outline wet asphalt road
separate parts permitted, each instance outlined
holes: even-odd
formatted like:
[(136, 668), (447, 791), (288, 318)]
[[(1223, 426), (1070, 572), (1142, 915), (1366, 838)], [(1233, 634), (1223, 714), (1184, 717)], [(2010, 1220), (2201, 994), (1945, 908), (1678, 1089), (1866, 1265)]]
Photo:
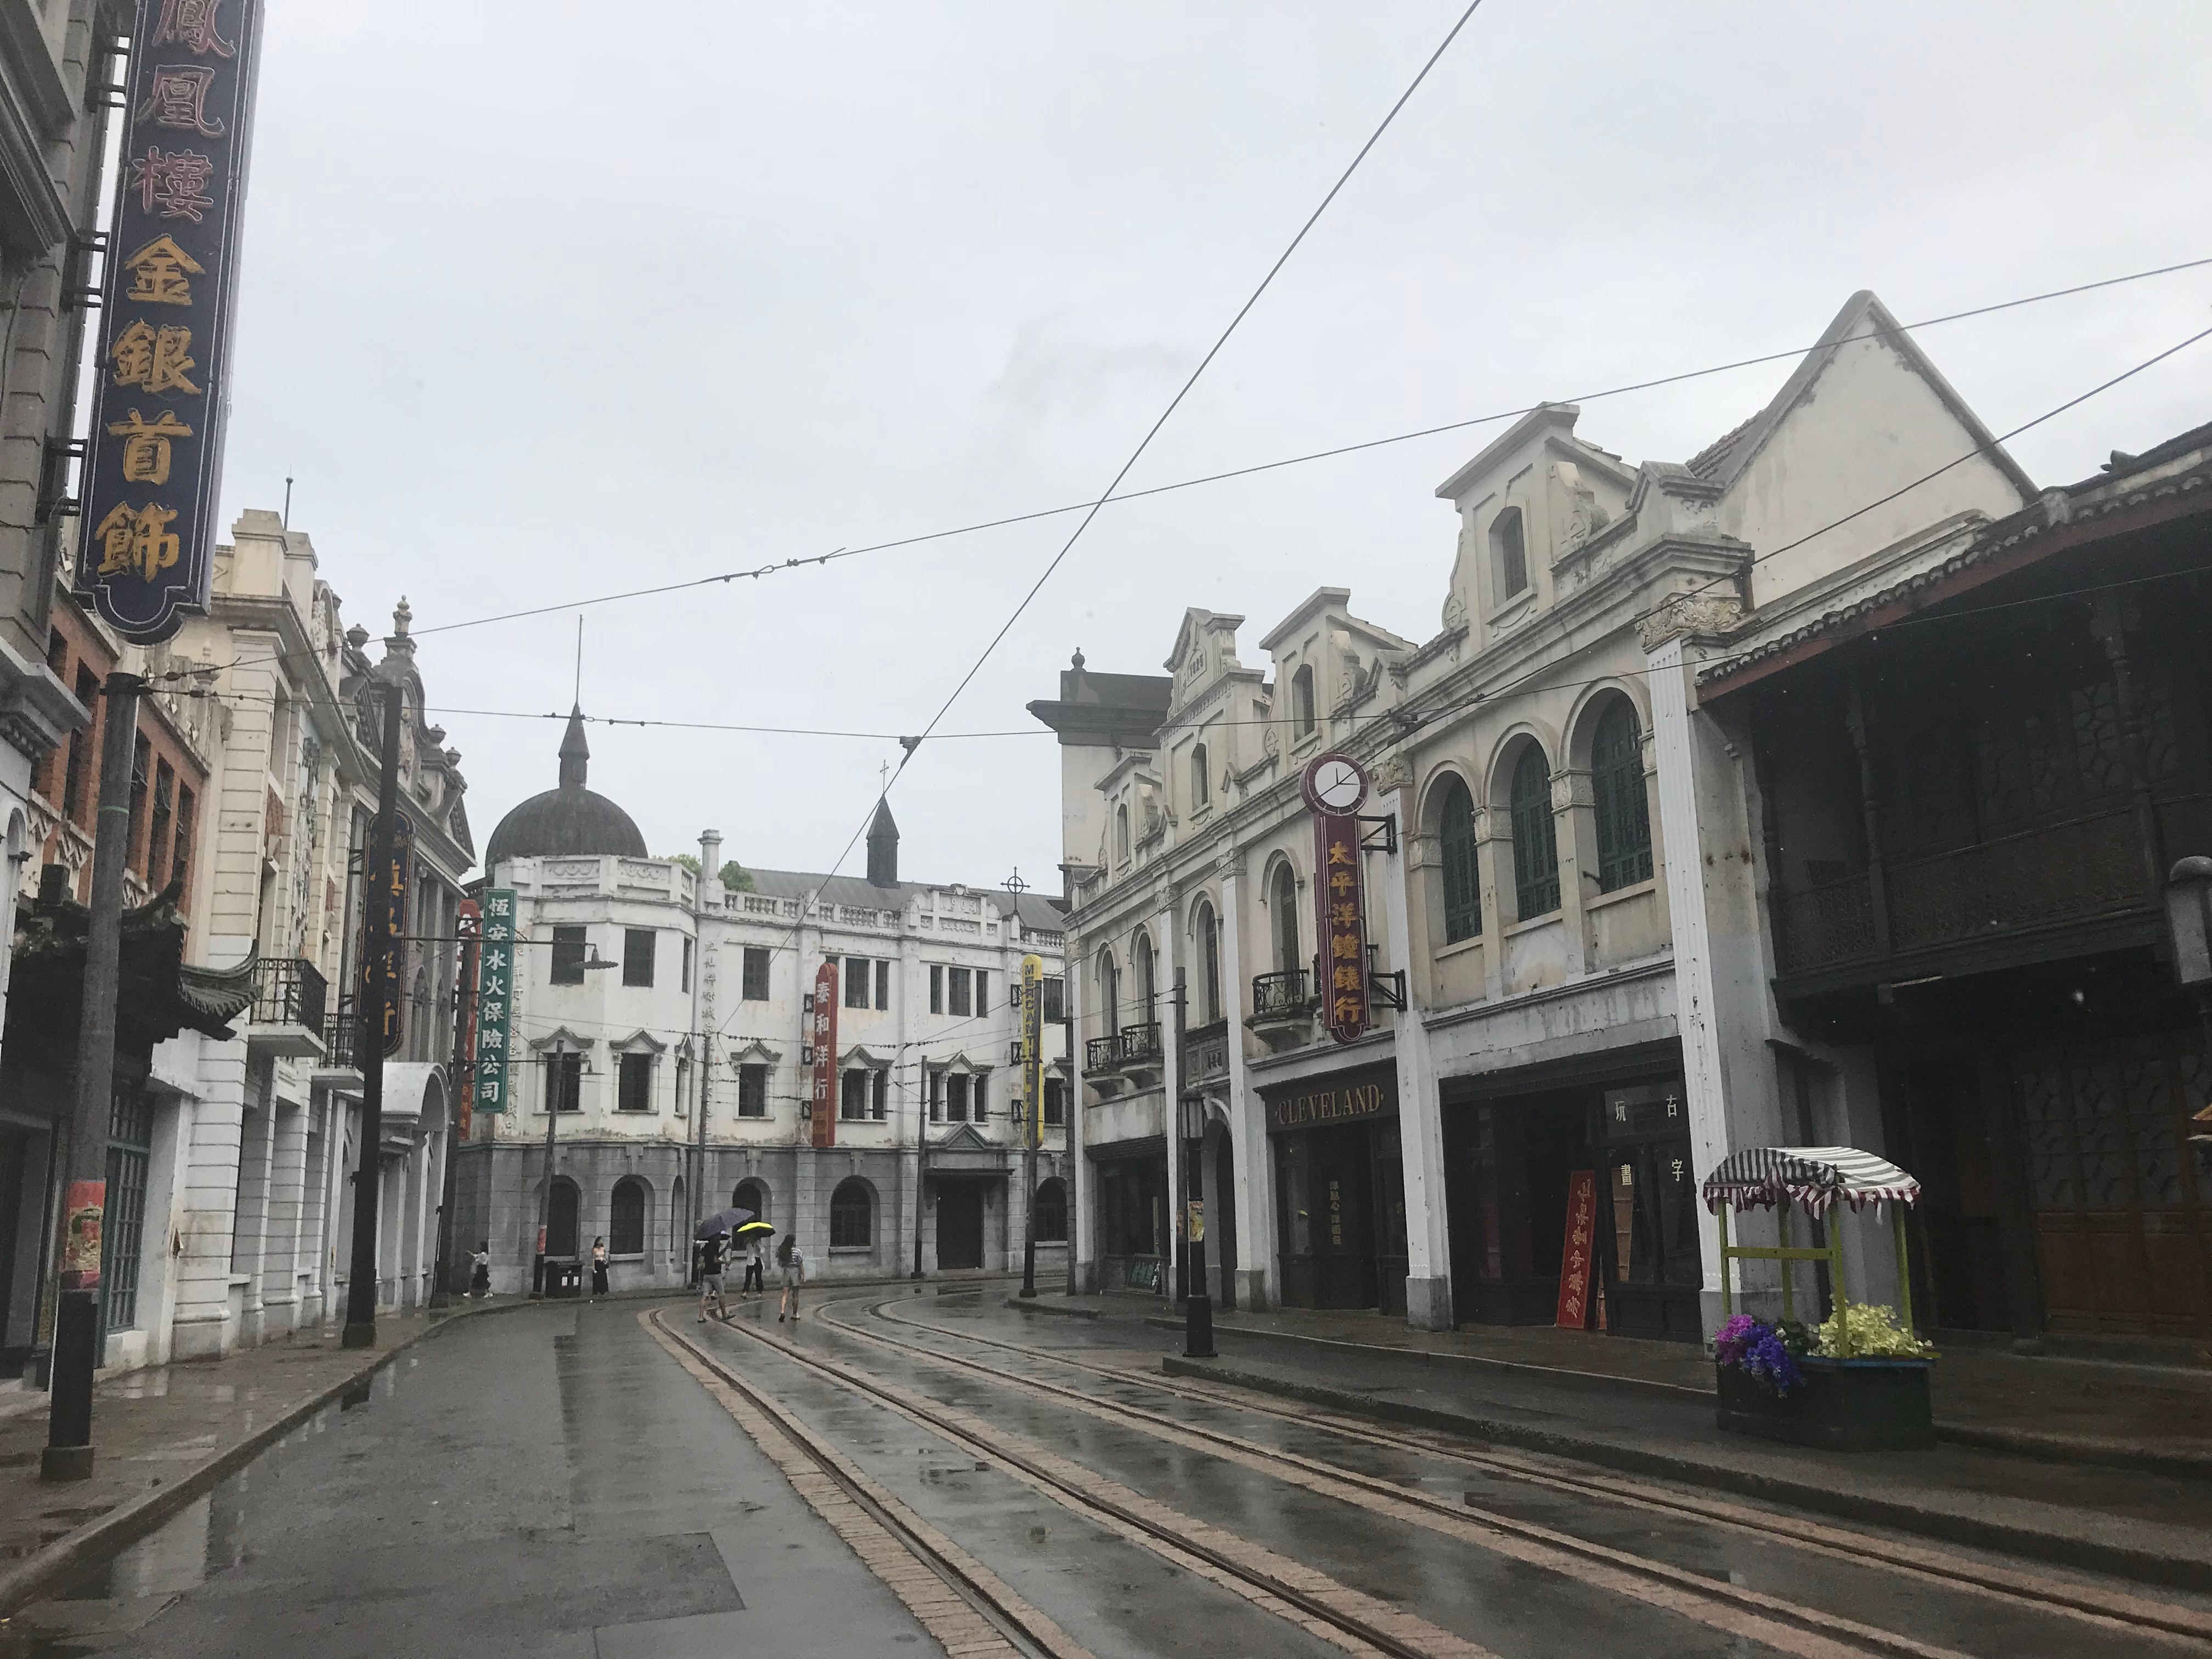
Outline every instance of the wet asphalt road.
[[(937, 1654), (941, 1649), (719, 1406), (638, 1324), (639, 1304), (623, 1302), (472, 1318), (409, 1352), (351, 1409), (331, 1408), (115, 1560), (19, 1620), (0, 1655), (445, 1655), (603, 1659)], [(901, 1299), (897, 1311), (933, 1322), (934, 1333), (868, 1321), (886, 1291), (836, 1293), (794, 1332), (802, 1346), (945, 1401), (989, 1423), (1009, 1447), (1033, 1443), (1512, 1659), (1628, 1653), (1644, 1658), (1781, 1651), (1652, 1599), (1598, 1586), (979, 1376), (860, 1342), (836, 1322), (984, 1360), (1003, 1374), (1070, 1382), (1066, 1368), (976, 1346), (969, 1334), (1082, 1356), (1130, 1341), (1127, 1333), (1007, 1313), (988, 1293)], [(731, 1330), (695, 1325), (684, 1309), (679, 1322), (1097, 1655), (1307, 1656), (1342, 1650), (1061, 1504), (945, 1437)], [(1914, 1636), (1936, 1650), (1975, 1656), (2144, 1654), (2141, 1634), (2069, 1620), (1743, 1531), (1571, 1494), (1231, 1406), (1179, 1401), (1138, 1382), (1095, 1380), (1097, 1394), (1487, 1510)]]

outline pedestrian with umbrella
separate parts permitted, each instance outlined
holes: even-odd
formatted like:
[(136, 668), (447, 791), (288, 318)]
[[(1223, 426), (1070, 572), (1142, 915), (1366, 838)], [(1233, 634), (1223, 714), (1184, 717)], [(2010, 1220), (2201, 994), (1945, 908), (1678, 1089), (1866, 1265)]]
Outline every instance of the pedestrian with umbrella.
[(756, 1220), (742, 1224), (735, 1231), (732, 1241), (747, 1253), (742, 1292), (749, 1299), (764, 1294), (764, 1273), (767, 1243), (775, 1231), (771, 1224)]
[(755, 1219), (753, 1211), (733, 1207), (702, 1220), (695, 1237), (699, 1244), (701, 1297), (698, 1322), (706, 1322), (709, 1299), (713, 1301), (721, 1319), (726, 1322), (728, 1316), (725, 1291), (725, 1276), (732, 1229)]

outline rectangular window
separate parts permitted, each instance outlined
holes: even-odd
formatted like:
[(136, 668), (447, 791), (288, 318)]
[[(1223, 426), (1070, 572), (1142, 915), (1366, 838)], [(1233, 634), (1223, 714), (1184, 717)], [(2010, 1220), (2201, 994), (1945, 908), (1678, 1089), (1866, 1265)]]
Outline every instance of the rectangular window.
[(744, 948), (741, 995), (744, 1000), (764, 1001), (769, 999), (769, 971), (770, 952), (766, 947), (747, 947)]
[(689, 1098), (690, 1082), (690, 1060), (679, 1057), (676, 1063), (676, 1095), (674, 1110), (678, 1118), (686, 1118), (689, 1115)]
[(1063, 1125), (1066, 1120), (1066, 1084), (1063, 1079), (1048, 1076), (1044, 1081), (1043, 1122), (1048, 1127)]
[(969, 1078), (964, 1073), (945, 1074), (945, 1121), (958, 1123), (967, 1121)]
[(970, 1091), (970, 1115), (975, 1122), (982, 1123), (987, 1118), (986, 1102), (988, 1077), (982, 1073), (972, 1078)]
[(738, 1115), (743, 1118), (765, 1118), (768, 1115), (768, 1067), (758, 1063), (738, 1066)]
[(850, 1121), (866, 1120), (867, 1114), (866, 1105), (867, 1074), (865, 1070), (853, 1069), (842, 1073), (840, 1118)]
[(976, 970), (975, 974), (975, 1012), (979, 1015), (989, 1012), (989, 974), (984, 970)]
[(1065, 981), (1060, 976), (1046, 976), (1042, 981), (1042, 1019), (1048, 1023), (1061, 1022), (1065, 1018)]
[(131, 777), (128, 854), (126, 863), (143, 875), (148, 867), (142, 849), (141, 832), (145, 822), (145, 811), (149, 788), (149, 743), (143, 734), (136, 738)]
[(584, 980), (583, 964), (586, 958), (586, 928), (581, 926), (556, 926), (553, 930), (550, 982), (556, 985), (581, 985)]
[(653, 1109), (651, 1095), (653, 1056), (646, 1054), (624, 1054), (618, 1056), (618, 1109), (627, 1112), (649, 1112)]
[(870, 1006), (870, 963), (867, 958), (847, 957), (844, 962), (843, 1003), (847, 1008), (865, 1009)]
[(170, 841), (173, 816), (176, 776), (167, 759), (156, 759), (153, 805), (146, 858), (146, 876), (149, 887), (164, 885), (163, 878), (170, 861)]
[(196, 806), (196, 795), (190, 787), (179, 787), (168, 878), (180, 888), (180, 905), (191, 891), (191, 860), (193, 846)]
[(107, 1168), (105, 1265), (100, 1293), (106, 1303), (106, 1322), (110, 1329), (126, 1329), (137, 1327), (137, 1304), (152, 1127), (151, 1101), (136, 1089), (118, 1087), (112, 1097)]
[(878, 960), (875, 964), (875, 1007), (881, 1012), (890, 1008), (890, 963), (888, 960)]
[(652, 929), (628, 928), (624, 932), (623, 982), (626, 987), (650, 988), (653, 985), (657, 932)]
[(945, 970), (940, 965), (932, 965), (929, 969), (929, 1008), (931, 1012), (941, 1014), (945, 1012), (944, 994)]
[(687, 994), (691, 990), (695, 953), (695, 941), (687, 936), (682, 941), (680, 990)]
[(949, 984), (949, 1012), (959, 1016), (970, 1015), (974, 1011), (971, 1005), (971, 976), (969, 969), (953, 968), (948, 970)]
[[(63, 799), (59, 803), (66, 817), (82, 827), (88, 777), (90, 771), (94, 726), (89, 725), (84, 729), (72, 732), (70, 738)], [(90, 670), (80, 665), (76, 674), (75, 690), (77, 699), (92, 714), (95, 725), (101, 711), (98, 680)]]
[(583, 1055), (574, 1052), (566, 1054), (547, 1054), (543, 1056), (546, 1082), (545, 1099), (547, 1110), (565, 1113), (580, 1110), (580, 1084)]
[(887, 1069), (878, 1068), (871, 1072), (870, 1105), (870, 1116), (874, 1121), (881, 1121), (887, 1118), (889, 1073)]

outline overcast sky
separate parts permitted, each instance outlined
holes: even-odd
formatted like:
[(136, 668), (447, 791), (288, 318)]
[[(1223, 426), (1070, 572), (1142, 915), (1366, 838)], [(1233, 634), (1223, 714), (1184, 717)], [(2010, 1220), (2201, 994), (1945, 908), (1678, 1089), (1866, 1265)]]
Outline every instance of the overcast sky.
[[(294, 500), (349, 617), (380, 634), (403, 592), (421, 631), (517, 607), (812, 555), (1095, 495), (1449, 25), (1462, 3), (605, 4), (605, 0), (269, 0), (235, 360), (224, 515)], [(1887, 0), (1839, 6), (1488, 0), (1131, 477), (1135, 488), (1812, 342), (1855, 289), (1873, 288), (1904, 321), (2212, 253), (2204, 214), (2212, 5)], [(1019, 730), (1079, 645), (1095, 668), (1158, 673), (1185, 605), (1246, 614), (1243, 654), (1315, 586), (1348, 585), (1358, 613), (1418, 641), (1437, 631), (1455, 531), (1433, 487), (1501, 429), (1495, 426), (1107, 509), (959, 702), (946, 731)], [(597, 715), (911, 731), (925, 723), (1073, 526), (1066, 517), (587, 613), (583, 701)], [(630, 810), (656, 854), (687, 849), (709, 824), (749, 864), (824, 870), (866, 817), (893, 743), (597, 726), (591, 782)], [(1994, 430), (2018, 424), (2212, 322), (2211, 268), (1926, 331), (1921, 343)], [(893, 794), (910, 878), (1056, 884), (1058, 776), (1050, 737), (933, 742)], [(2211, 341), (2020, 440), (2014, 453), (2039, 483), (2059, 483), (2212, 416)], [(424, 637), (418, 654), (434, 708), (566, 711), (576, 624), (565, 613)], [(1786, 362), (1584, 405), (1579, 431), (1631, 459), (1683, 459), (1769, 398)], [(510, 805), (554, 783), (558, 723), (450, 712), (479, 848)]]

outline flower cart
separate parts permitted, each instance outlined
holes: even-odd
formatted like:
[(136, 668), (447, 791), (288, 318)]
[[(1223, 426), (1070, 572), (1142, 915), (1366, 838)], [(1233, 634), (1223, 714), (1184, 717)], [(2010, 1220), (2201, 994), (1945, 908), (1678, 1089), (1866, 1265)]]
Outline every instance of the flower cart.
[[(1715, 1339), (1721, 1429), (1837, 1450), (1911, 1449), (1935, 1444), (1929, 1385), (1935, 1352), (1912, 1333), (1904, 1209), (1920, 1194), (1917, 1180), (1880, 1157), (1849, 1147), (1769, 1148), (1742, 1150), (1723, 1161), (1703, 1182), (1702, 1196), (1717, 1220), (1724, 1324)], [(1856, 1214), (1887, 1203), (1894, 1229), (1901, 1323), (1893, 1323), (1889, 1309), (1849, 1303), (1836, 1206), (1838, 1199)], [(1782, 1319), (1772, 1324), (1734, 1313), (1735, 1262), (1766, 1259), (1781, 1263)], [(1801, 1261), (1827, 1264), (1833, 1312), (1811, 1328), (1797, 1321), (1791, 1267)], [(1767, 1207), (1777, 1210), (1778, 1246), (1732, 1244), (1729, 1212)], [(1829, 1218), (1825, 1243), (1796, 1245), (1790, 1236), (1793, 1206), (1814, 1220)]]

